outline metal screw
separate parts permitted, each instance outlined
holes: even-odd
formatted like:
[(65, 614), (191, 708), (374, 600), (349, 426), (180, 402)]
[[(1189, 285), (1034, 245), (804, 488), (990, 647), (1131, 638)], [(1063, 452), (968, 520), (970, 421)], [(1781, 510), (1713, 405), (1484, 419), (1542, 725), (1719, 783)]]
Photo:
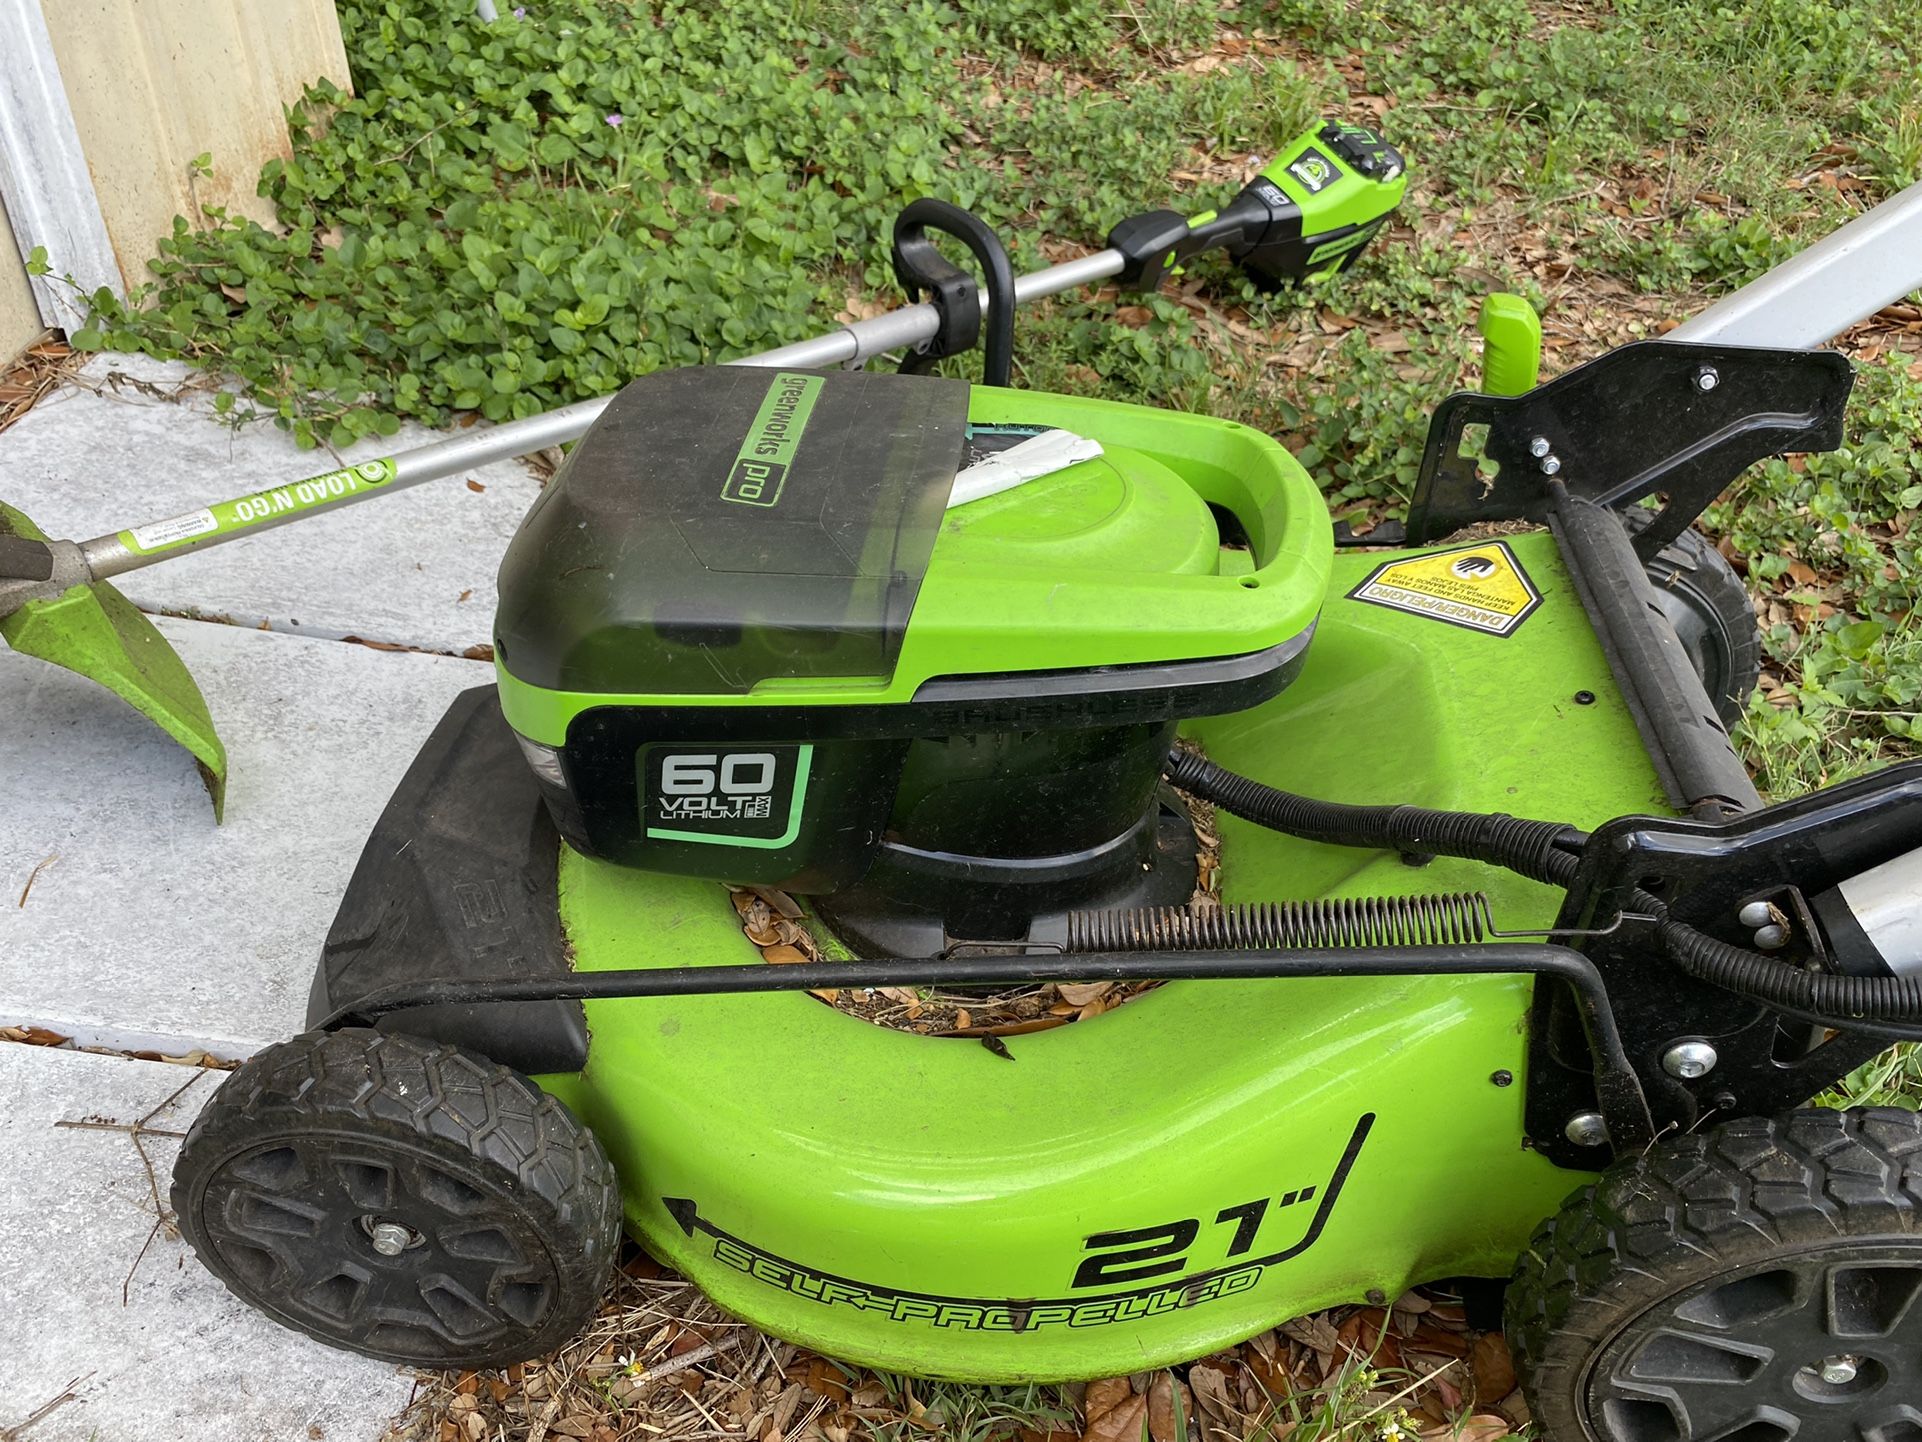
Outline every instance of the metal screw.
[(1754, 936), (1756, 946), (1761, 950), (1768, 951), (1778, 950), (1786, 944), (1789, 935), (1786, 928), (1778, 924), (1771, 923), (1758, 929)]
[(1545, 436), (1534, 436), (1529, 443), (1529, 450), (1531, 455), (1537, 458), (1546, 457), (1552, 449), (1551, 444)]
[(1539, 463), (1539, 468), (1544, 475), (1553, 476), (1557, 474), (1561, 468), (1561, 463), (1555, 455), (1551, 454), (1542, 458)]
[(1698, 390), (1705, 393), (1714, 390), (1719, 384), (1719, 373), (1714, 367), (1705, 365), (1699, 368), (1695, 376), (1695, 385)]
[(1744, 905), (1738, 913), (1738, 919), (1743, 926), (1752, 929), (1758, 929), (1771, 923), (1774, 919), (1774, 910), (1767, 901), (1757, 900)]
[(1858, 1358), (1846, 1354), (1825, 1359), (1820, 1365), (1819, 1374), (1823, 1382), (1832, 1385), (1843, 1386), (1854, 1382), (1859, 1375), (1860, 1363)]
[(1493, 1073), (1490, 1079), (1492, 1084), (1498, 1088), (1506, 1088), (1513, 1085), (1515, 1078), (1511, 1071), (1504, 1069)]
[(383, 1256), (394, 1257), (406, 1250), (413, 1238), (411, 1230), (404, 1225), (384, 1220), (369, 1228), (369, 1236), (374, 1250)]
[(1565, 1126), (1565, 1135), (1570, 1142), (1583, 1147), (1597, 1147), (1606, 1144), (1608, 1135), (1605, 1119), (1597, 1112), (1580, 1112), (1571, 1117)]
[(1719, 1055), (1715, 1047), (1704, 1041), (1688, 1041), (1673, 1045), (1663, 1055), (1663, 1067), (1668, 1074), (1679, 1079), (1692, 1080), (1701, 1078), (1713, 1071), (1719, 1061)]

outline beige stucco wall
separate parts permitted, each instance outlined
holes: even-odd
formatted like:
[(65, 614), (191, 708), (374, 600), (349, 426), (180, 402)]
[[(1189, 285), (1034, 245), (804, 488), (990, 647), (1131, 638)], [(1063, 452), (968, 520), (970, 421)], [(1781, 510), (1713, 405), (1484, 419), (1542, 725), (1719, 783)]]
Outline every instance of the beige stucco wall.
[[(270, 222), (271, 206), (254, 193), (259, 169), (268, 158), (288, 153), (283, 108), (297, 100), (306, 84), (323, 75), (345, 88), (350, 80), (333, 0), (42, 0), (42, 7), (103, 214), (123, 275), (131, 287), (150, 278), (144, 266), (178, 214), (200, 223), (196, 204), (216, 204)], [(189, 163), (203, 151), (212, 154), (213, 176), (188, 183)]]
[(39, 336), (43, 328), (4, 208), (0, 205), (0, 367), (6, 366), (29, 344)]

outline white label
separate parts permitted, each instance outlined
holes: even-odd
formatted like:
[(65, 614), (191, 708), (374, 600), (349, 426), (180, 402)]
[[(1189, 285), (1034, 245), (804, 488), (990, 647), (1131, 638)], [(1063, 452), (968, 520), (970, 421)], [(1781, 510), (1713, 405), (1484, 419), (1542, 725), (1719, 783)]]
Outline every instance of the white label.
[(129, 535), (136, 549), (143, 551), (156, 550), (213, 532), (219, 525), (210, 509), (201, 510), (132, 529)]

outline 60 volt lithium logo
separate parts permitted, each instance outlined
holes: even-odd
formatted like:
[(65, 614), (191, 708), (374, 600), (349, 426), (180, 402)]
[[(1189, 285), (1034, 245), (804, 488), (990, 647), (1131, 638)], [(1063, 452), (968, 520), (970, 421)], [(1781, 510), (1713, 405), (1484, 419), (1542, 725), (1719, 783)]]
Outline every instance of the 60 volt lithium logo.
[(642, 751), (638, 768), (647, 837), (659, 839), (767, 847), (787, 845), (797, 834), (813, 746), (763, 745), (748, 749), (696, 748), (683, 744), (650, 746)]
[(668, 755), (662, 760), (660, 811), (664, 817), (682, 819), (766, 819), (770, 813), (771, 797), (777, 770), (777, 760), (770, 752)]
[(724, 500), (767, 507), (778, 504), (788, 472), (822, 386), (820, 377), (778, 372), (742, 443), (721, 495)]

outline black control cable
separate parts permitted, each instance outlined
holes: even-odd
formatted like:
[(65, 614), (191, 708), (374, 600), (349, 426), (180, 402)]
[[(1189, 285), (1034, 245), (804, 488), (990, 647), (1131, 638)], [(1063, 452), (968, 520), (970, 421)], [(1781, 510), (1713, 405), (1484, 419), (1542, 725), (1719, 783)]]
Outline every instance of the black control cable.
[[(1164, 774), (1175, 787), (1241, 818), (1276, 831), (1325, 844), (1394, 849), (1406, 855), (1451, 856), (1491, 864), (1566, 890), (1574, 881), (1586, 833), (1566, 824), (1503, 815), (1433, 810), (1411, 806), (1362, 806), (1328, 802), (1285, 792), (1223, 768), (1197, 754), (1176, 749), (1168, 758)], [(1632, 898), (1635, 907), (1657, 918), (1655, 936), (1663, 952), (1691, 977), (1795, 1017), (1835, 1029), (1894, 1040), (1922, 1040), (1922, 980), (1914, 978), (1846, 976), (1802, 970), (1777, 959), (1724, 942), (1671, 917), (1663, 901), (1638, 888)]]

